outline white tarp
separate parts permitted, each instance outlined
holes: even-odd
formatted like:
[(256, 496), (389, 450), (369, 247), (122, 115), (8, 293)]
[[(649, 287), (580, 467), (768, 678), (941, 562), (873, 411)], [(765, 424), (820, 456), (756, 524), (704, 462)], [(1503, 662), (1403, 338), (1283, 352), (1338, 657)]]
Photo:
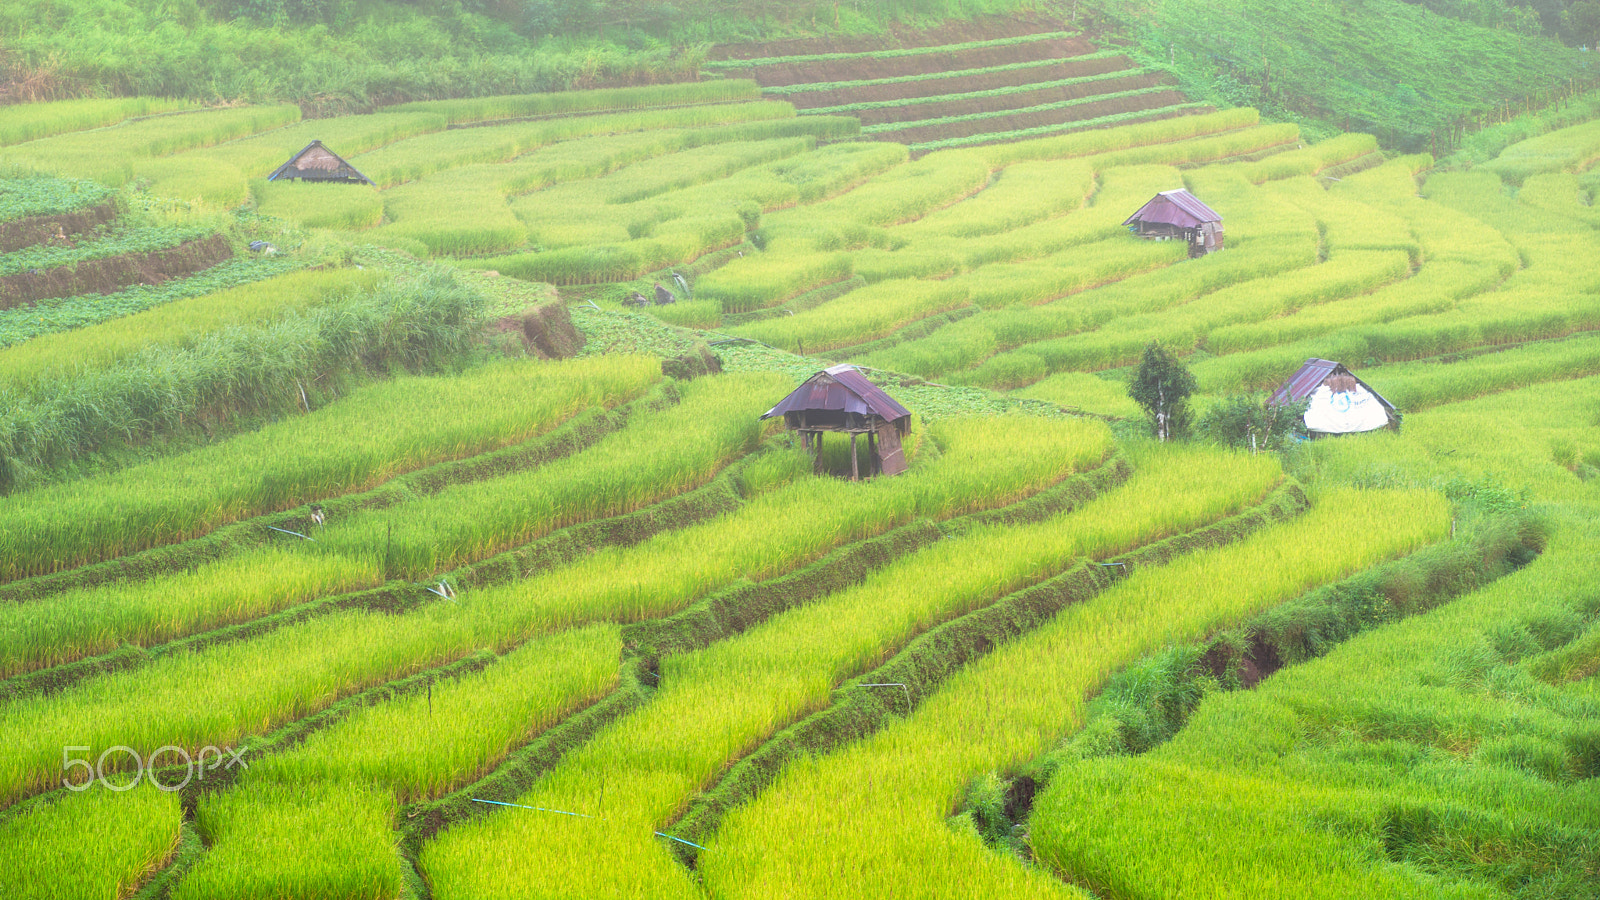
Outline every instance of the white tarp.
[(1351, 390), (1336, 393), (1325, 383), (1312, 393), (1304, 420), (1309, 431), (1337, 434), (1363, 432), (1386, 427), (1389, 421), (1386, 409), (1376, 396), (1358, 384)]

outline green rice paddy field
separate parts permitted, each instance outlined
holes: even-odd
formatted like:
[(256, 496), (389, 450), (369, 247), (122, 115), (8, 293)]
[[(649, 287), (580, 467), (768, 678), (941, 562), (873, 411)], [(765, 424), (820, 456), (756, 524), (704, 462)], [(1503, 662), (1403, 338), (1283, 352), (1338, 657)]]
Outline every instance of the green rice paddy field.
[[(370, 115), (303, 121), (292, 105), (203, 109), (138, 102), (0, 107), (1, 238), (0, 404), (0, 897), (213, 900), (570, 897), (1580, 898), (1600, 895), (1600, 183), (1600, 121), (1543, 134), (1472, 170), (1446, 170), (1353, 133), (1314, 144), (1247, 109), (1138, 109), (912, 148), (860, 130), (867, 101), (806, 114), (728, 67), (729, 78), (684, 85), (408, 104)], [(1197, 376), (1199, 406), (1275, 386), (1312, 356), (1344, 361), (1405, 414), (1402, 429), (1296, 444), (1277, 454), (1151, 439), (1126, 384), (1150, 341), (1172, 349)], [(905, 475), (852, 482), (842, 446), (813, 461), (762, 414), (818, 368), (853, 362), (914, 411)], [(1226, 250), (1190, 261), (1182, 243), (1138, 241), (1120, 223), (1154, 193), (1187, 187), (1224, 215)], [(340, 153), (374, 184), (267, 182), (265, 175), (314, 138)], [(231, 251), (201, 267), (150, 255), (213, 234)]]

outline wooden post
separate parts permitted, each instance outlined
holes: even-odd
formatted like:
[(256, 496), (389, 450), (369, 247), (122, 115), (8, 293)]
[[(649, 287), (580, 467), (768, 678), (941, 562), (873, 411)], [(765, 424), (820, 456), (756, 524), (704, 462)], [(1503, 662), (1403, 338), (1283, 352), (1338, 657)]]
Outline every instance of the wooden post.
[(851, 447), (850, 451), (851, 455), (851, 461), (852, 481), (859, 481), (859, 469), (857, 455), (857, 432), (851, 431), (850, 438)]
[(877, 455), (875, 438), (876, 432), (868, 432), (869, 475), (871, 477), (881, 473), (881, 466)]
[(815, 438), (814, 442), (815, 448), (814, 474), (821, 473), (823, 464), (822, 451), (823, 437), (824, 433), (819, 431), (815, 433)]

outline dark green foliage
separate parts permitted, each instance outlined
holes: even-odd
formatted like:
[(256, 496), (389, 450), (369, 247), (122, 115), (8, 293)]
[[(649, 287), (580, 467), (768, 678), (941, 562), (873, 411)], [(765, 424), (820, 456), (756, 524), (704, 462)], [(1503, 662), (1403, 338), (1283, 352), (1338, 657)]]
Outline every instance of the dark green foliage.
[(1265, 451), (1279, 450), (1307, 436), (1303, 418), (1307, 405), (1305, 401), (1276, 406), (1268, 404), (1266, 394), (1250, 394), (1229, 397), (1213, 405), (1200, 420), (1197, 431), (1205, 438), (1216, 443), (1246, 449)]
[(1179, 360), (1157, 342), (1152, 341), (1146, 348), (1129, 387), (1129, 396), (1145, 409), (1155, 435), (1160, 440), (1187, 437), (1191, 422), (1187, 400), (1197, 387), (1196, 379)]
[(93, 182), (18, 172), (0, 176), (0, 222), (53, 213), (68, 212), (92, 205), (106, 199), (114, 193), (111, 189)]
[[(1260, 615), (1234, 632), (1219, 634), (1205, 643), (1167, 647), (1113, 677), (1088, 708), (1086, 726), (1033, 766), (1034, 775), (1045, 781), (1061, 764), (1073, 760), (1145, 752), (1175, 737), (1208, 693), (1249, 687), (1278, 668), (1321, 656), (1364, 630), (1427, 611), (1516, 569), (1543, 548), (1546, 538), (1543, 524), (1525, 514), (1499, 516), (1474, 533), (1315, 590)], [(1575, 615), (1537, 623), (1509, 623), (1500, 641), (1510, 653), (1535, 652), (1571, 639), (1582, 625), (1582, 618)], [(1557, 747), (1516, 743), (1487, 751), (1505, 765), (1558, 774), (1568, 759)], [(1453, 669), (1468, 673), (1467, 681), (1478, 682), (1504, 657), (1478, 646)], [(1400, 815), (1395, 828), (1405, 830), (1409, 819)], [(1582, 757), (1582, 746), (1571, 752)]]
[[(1172, 68), (1189, 97), (1260, 107), (1264, 117), (1317, 125), (1312, 132), (1347, 130), (1375, 134), (1387, 150), (1440, 152), (1460, 141), (1468, 119), (1492, 112), (1506, 118), (1508, 100), (1514, 111), (1552, 99), (1547, 92), (1567, 86), (1568, 79), (1588, 77), (1577, 54), (1539, 34), (1540, 19), (1524, 6), (1497, 0), (1426, 0), (1420, 5), (1399, 0), (1364, 0), (1358, 4), (1328, 0), (1277, 0), (1221, 5), (1201, 0), (1097, 0), (1092, 4), (1135, 33), (1146, 61)], [(1437, 14), (1448, 6), (1463, 11), (1455, 17)], [(1469, 6), (1485, 13), (1464, 13)]]

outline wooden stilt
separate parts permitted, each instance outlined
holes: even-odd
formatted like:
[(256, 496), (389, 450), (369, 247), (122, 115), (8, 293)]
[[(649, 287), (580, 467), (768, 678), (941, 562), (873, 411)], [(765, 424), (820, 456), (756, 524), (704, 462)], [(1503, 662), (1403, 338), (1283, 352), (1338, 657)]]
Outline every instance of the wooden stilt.
[(851, 461), (852, 481), (859, 481), (859, 468), (857, 454), (857, 434), (852, 431), (850, 436), (851, 448)]
[(821, 473), (823, 466), (822, 442), (823, 437), (823, 433), (819, 431), (815, 433), (814, 443), (815, 449), (814, 470), (814, 474)]
[(869, 477), (875, 476), (881, 472), (880, 463), (876, 449), (875, 432), (867, 432), (868, 470)]

